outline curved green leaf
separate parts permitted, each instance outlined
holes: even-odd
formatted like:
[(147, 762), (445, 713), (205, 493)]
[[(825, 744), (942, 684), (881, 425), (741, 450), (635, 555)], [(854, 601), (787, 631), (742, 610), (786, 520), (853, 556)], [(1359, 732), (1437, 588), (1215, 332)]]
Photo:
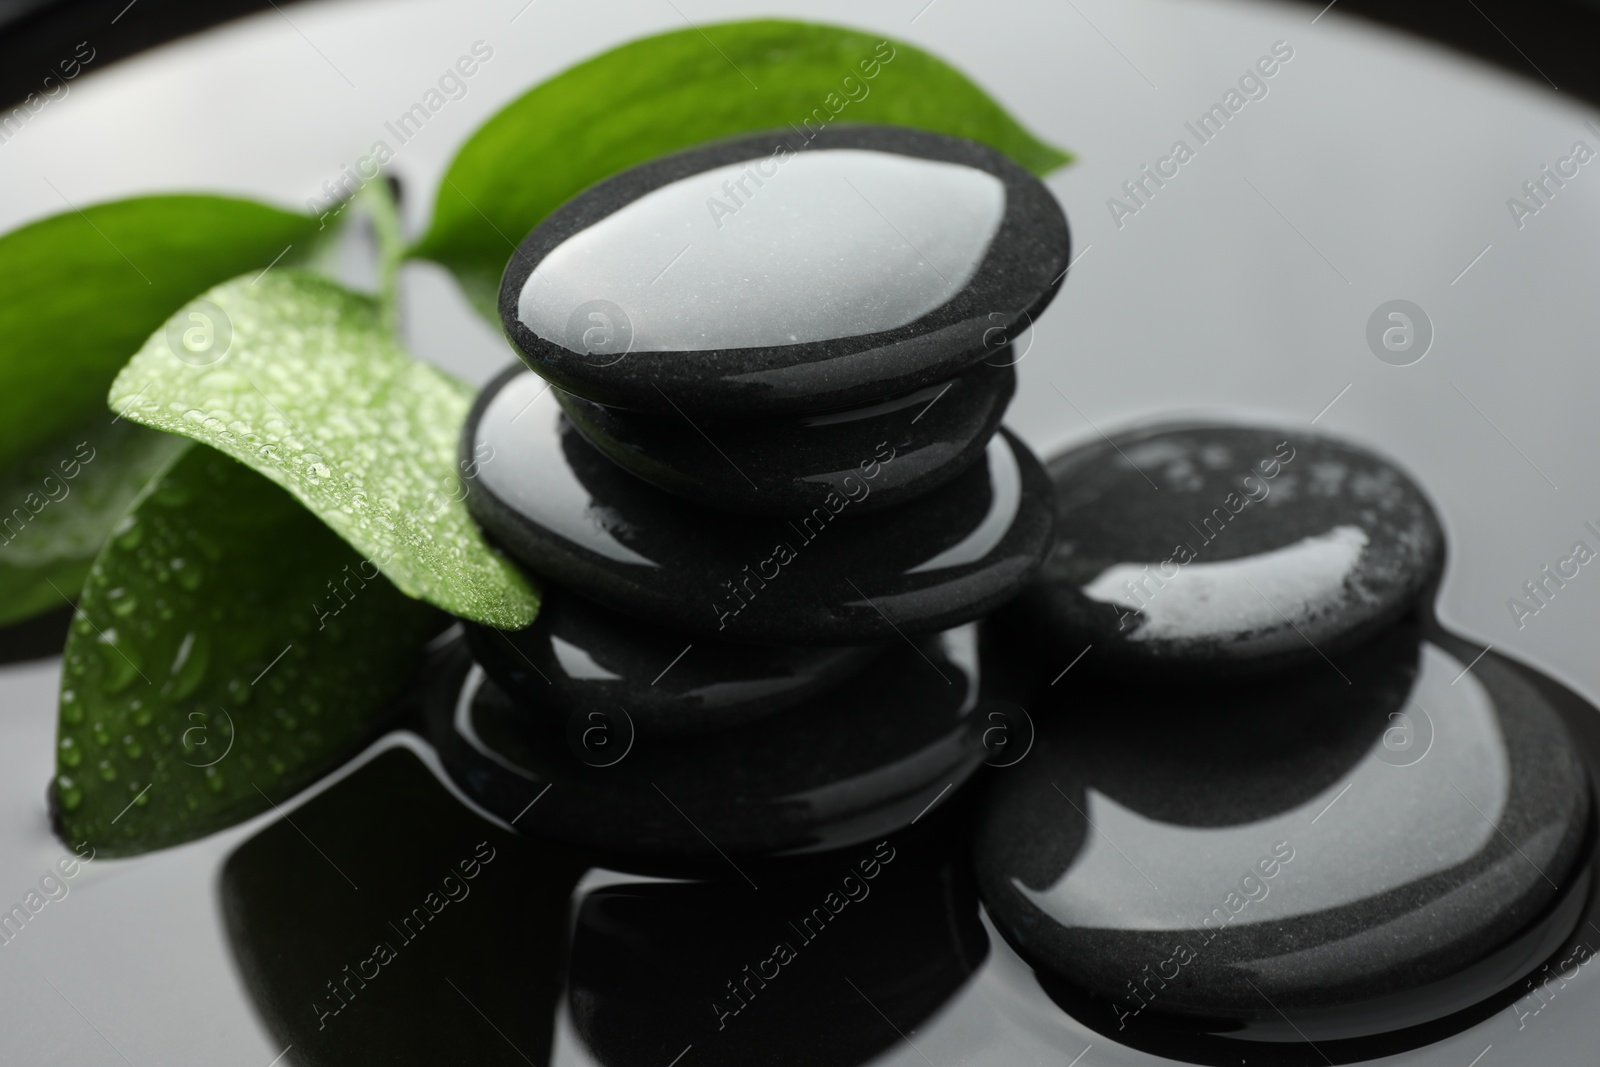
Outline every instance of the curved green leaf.
[(186, 445), (185, 441), (107, 415), (87, 427), (37, 446), (0, 471), (0, 626), (65, 604), (77, 595), (91, 564), (109, 534), (149, 479), (171, 462)]
[(317, 220), (249, 201), (204, 195), (162, 195), (129, 199), (69, 210), (0, 236), (0, 403), (0, 467), (103, 413), (105, 394), (118, 370), (175, 308), (207, 288), (249, 270), (260, 270), (291, 248), (286, 261), (307, 250), (319, 226)]
[(319, 777), (370, 736), (415, 664), (418, 648), (438, 623), (435, 611), (401, 594), (289, 495), (230, 458), (184, 443), (185, 452), (148, 486), (93, 565), (67, 639), (60, 706), (54, 804), (62, 837), (89, 841), (101, 855), (124, 855), (182, 843), (247, 818)]
[(238, 278), (212, 290), (174, 315), (173, 322), (212, 332), (218, 349), (214, 361), (200, 366), (176, 356), (160, 331), (152, 337), (117, 377), (110, 394), (111, 407), (128, 418), (203, 442), (239, 460), (288, 491), (373, 563), (404, 592), (467, 618), (508, 629), (529, 624), (539, 603), (525, 576), (487, 544), (463, 505), (476, 467), (458, 464), (457, 446), (474, 390), (404, 352), (382, 325), (379, 302), (304, 271), (279, 269), (257, 280)]
[(581, 63), (525, 93), (482, 125), (455, 156), (438, 191), (431, 228), (412, 251), (452, 268), (479, 309), (491, 308), (502, 270), (514, 246), (550, 211), (596, 181), (649, 159), (716, 138), (770, 128), (839, 122), (887, 123), (928, 129), (987, 143), (1041, 175), (1071, 160), (1069, 155), (1033, 137), (973, 82), (940, 59), (902, 42), (830, 25), (763, 20), (707, 25), (638, 40)]

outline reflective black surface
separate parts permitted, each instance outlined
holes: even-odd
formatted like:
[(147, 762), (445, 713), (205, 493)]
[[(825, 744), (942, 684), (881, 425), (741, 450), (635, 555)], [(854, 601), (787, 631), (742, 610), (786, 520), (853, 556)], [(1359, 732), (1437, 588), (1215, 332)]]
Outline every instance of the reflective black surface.
[(990, 914), (1061, 1002), (1084, 1020), (1129, 1040), (1145, 1030), (1224, 1034), (1268, 1042), (1341, 1041), (1420, 1026), (1496, 996), (1537, 967), (1569, 937), (1588, 898), (1591, 803), (1587, 773), (1555, 706), (1523, 672), (1490, 655), (1472, 667), (1407, 624), (1327, 664), (1263, 679), (1171, 688), (1085, 677), (1049, 711), (1030, 759), (997, 781), (976, 837), (976, 866)]
[(678, 632), (643, 624), (545, 582), (538, 618), (525, 630), (508, 632), (466, 622), (466, 636), (474, 657), (500, 686), (526, 703), (535, 712), (563, 721), (596, 713), (614, 718), (624, 711), (640, 734), (686, 733), (731, 727), (799, 703), (845, 681), (883, 651), (881, 646), (764, 646), (732, 645), (712, 640), (685, 641)]
[[(501, 281), (500, 311), (505, 330), (531, 367), (563, 389), (600, 403), (658, 413), (735, 417), (834, 410), (904, 393), (945, 379), (991, 354), (1051, 301), (1071, 258), (1067, 223), (1053, 195), (1027, 171), (998, 152), (969, 141), (904, 128), (860, 125), (827, 128), (809, 139), (787, 130), (717, 142), (635, 167), (593, 186), (550, 214), (522, 243)], [(941, 240), (942, 231), (974, 229), (967, 212), (990, 210), (982, 183), (946, 201), (921, 199), (915, 173), (872, 180), (872, 160), (852, 187), (849, 168), (831, 177), (822, 200), (807, 196), (797, 224), (782, 209), (812, 182), (789, 176), (827, 161), (806, 158), (844, 152), (891, 157), (883, 165), (965, 170), (994, 178), (1003, 195), (993, 239), (975, 248), (965, 241), (926, 261), (905, 230)], [(577, 289), (567, 283), (586, 257), (560, 246), (651, 194), (671, 195), (675, 182), (732, 165), (754, 164), (768, 185), (743, 184), (744, 198), (714, 182), (638, 232), (641, 251), (634, 261), (588, 272)], [(774, 220), (755, 234), (741, 233), (742, 213), (728, 220), (702, 200)], [(681, 267), (695, 283), (678, 296), (654, 282)], [(680, 237), (660, 244), (645, 267), (644, 244), (668, 226), (681, 227)], [(759, 245), (718, 270), (716, 257), (737, 240)], [(834, 291), (829, 280), (851, 270), (872, 281)], [(539, 309), (548, 292), (560, 292), (558, 303)], [(545, 264), (553, 252), (575, 262)], [(653, 350), (647, 339), (658, 332), (666, 338)]]
[(626, 716), (613, 716), (577, 732), (517, 701), (460, 658), (429, 698), (429, 731), (447, 769), (467, 794), (526, 833), (568, 842), (611, 857), (613, 865), (650, 869), (688, 860), (734, 878), (725, 858), (788, 856), (853, 846), (898, 830), (946, 802), (984, 760), (988, 705), (980, 690), (976, 627), (969, 626), (890, 649), (853, 678), (806, 703), (742, 726), (699, 736), (649, 738), (630, 735)]
[(741, 882), (698, 884), (619, 884), (590, 891), (578, 903), (566, 996), (571, 1018), (582, 1042), (605, 1067), (667, 1064), (690, 1047), (696, 1063), (809, 1067), (854, 1067), (890, 1050), (944, 1004), (981, 965), (990, 947), (964, 863), (947, 854), (902, 842), (881, 841), (841, 853), (813, 876), (756, 890)]
[(865, 493), (851, 508), (861, 514), (896, 504), (941, 487), (977, 461), (998, 426), (1016, 387), (1010, 346), (951, 380), (870, 405), (817, 416), (687, 420), (679, 415), (657, 415), (601, 406), (556, 389), (560, 406), (585, 438), (618, 464), (651, 484), (712, 508), (775, 515), (802, 515), (825, 504), (828, 494)]
[[(1128, 1045), (1181, 1063), (1282, 1065), (1368, 1060), (1442, 1041), (1497, 1014), (1504, 1019), (1467, 1051), (1463, 1064), (1491, 1041), (1508, 1056), (1535, 1055), (1581, 1010), (1596, 949), (1600, 902), (1590, 893), (1580, 927), (1527, 976), (1446, 1019), (1369, 1040), (1277, 1043), (1151, 1026), (1148, 1010), (1120, 1029), (1109, 1007), (1051, 985), (1057, 1005), (1005, 941), (988, 937), (971, 901), (966, 811), (941, 808), (935, 834), (874, 839), (821, 857), (779, 881), (758, 870), (758, 891), (725, 865), (709, 884), (649, 884), (596, 869), (570, 890), (585, 866), (600, 860), (496, 829), (461, 806), (403, 741), (399, 751), (383, 751), (324, 793), (269, 824), (234, 851), (217, 883), (230, 945), (248, 993), (286, 1062), (429, 1064), (459, 1062), (653, 1067), (684, 1053), (716, 1063), (862, 1063), (877, 1055), (908, 1057), (960, 1048), (976, 1063), (1068, 1062), (1076, 1055), (1129, 1056)], [(1488, 657), (1541, 693), (1574, 729), (1585, 761), (1600, 759), (1600, 726), (1592, 708), (1555, 683), (1490, 652)], [(1436, 631), (1430, 638), (1464, 663), (1476, 647)], [(1309, 853), (1299, 851), (1270, 882), (1281, 882)], [(1287, 751), (1281, 739), (1252, 750), (1267, 757)], [(1312, 827), (1320, 831), (1351, 796), (1347, 795)], [(327, 982), (336, 981), (345, 1004), (337, 1013)], [(388, 942), (396, 958), (378, 963), (378, 941)], [(990, 770), (997, 783), (1027, 767)], [(1416, 755), (1401, 735), (1388, 751)], [(473, 865), (486, 842), (494, 859)], [(725, 988), (737, 981), (743, 1006)], [(1135, 789), (1141, 803), (1157, 790)], [(1354, 760), (1346, 745), (1335, 762)], [(409, 918), (401, 933), (381, 933)]]
[(1129, 431), (1058, 456), (1047, 465), (1058, 496), (1058, 544), (1035, 585), (1019, 602), (1022, 613), (1059, 655), (1092, 646), (1083, 666), (1142, 676), (1151, 670), (1197, 677), (1255, 672), (1317, 662), (1371, 636), (1410, 609), (1444, 565), (1444, 538), (1430, 504), (1408, 476), (1391, 463), (1363, 449), (1306, 431), (1170, 424)]
[(1013, 596), (1033, 574), (1052, 543), (1053, 518), (1049, 480), (1025, 446), (1005, 430), (989, 442), (984, 459), (936, 492), (885, 512), (856, 517), (852, 497), (836, 493), (826, 506), (790, 520), (716, 514), (640, 482), (592, 447), (567, 423), (539, 377), (515, 367), (484, 389), (469, 419), (462, 440), (466, 455), (490, 455), (465, 503), (474, 516), (515, 560), (606, 606), (650, 622), (728, 641), (783, 644), (846, 644), (900, 640), (905, 633), (930, 633), (978, 618)]
[(293, 1046), (287, 1061), (306, 1067), (375, 1063), (410, 1064), (547, 1062), (565, 942), (568, 896), (583, 868), (494, 826), (458, 803), (410, 748), (396, 747), (382, 753), (238, 847), (222, 868), (218, 887), (228, 939), (246, 988), (279, 1047)]

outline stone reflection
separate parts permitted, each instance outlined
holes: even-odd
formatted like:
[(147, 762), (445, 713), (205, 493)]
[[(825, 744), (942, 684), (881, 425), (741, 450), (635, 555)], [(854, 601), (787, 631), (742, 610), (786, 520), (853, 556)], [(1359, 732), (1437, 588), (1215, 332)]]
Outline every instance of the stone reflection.
[[(1070, 719), (1071, 764), (1085, 785), (1152, 820), (1192, 827), (1218, 827), (1256, 822), (1297, 808), (1339, 783), (1377, 745), (1407, 707), (1418, 677), (1421, 654), (1419, 629), (1411, 622), (1329, 665), (1313, 666), (1264, 679), (1168, 687), (1139, 682), (1097, 679), (1055, 717)], [(1082, 701), (1122, 707), (1118, 715), (1085, 715)]]
[[(1045, 989), (1075, 1016), (1122, 1041), (1206, 1059), (1205, 1035), (1235, 1034), (1260, 1044), (1349, 1043), (1432, 1024), (1494, 997), (1545, 961), (1571, 933), (1589, 896), (1589, 780), (1550, 696), (1523, 671), (1488, 655), (1468, 673), (1456, 641), (1423, 640), (1418, 623), (1409, 621), (1332, 662), (1258, 679), (1173, 688), (1086, 677), (1055, 709), (1035, 709), (1042, 725), (1036, 752), (996, 784), (977, 836), (977, 871), (995, 925), (1034, 966)], [(1219, 1062), (1236, 1062), (1239, 1047), (1215, 1051)]]
[(581, 868), (483, 820), (454, 799), (411, 748), (397, 744), (245, 842), (227, 859), (218, 885), (227, 933), (241, 977), (266, 1027), (280, 1047), (293, 1046), (284, 1061), (310, 1067), (371, 1063), (434, 1067), (440, 1063), (545, 1064), (549, 1061), (568, 900)]
[[(967, 626), (890, 649), (837, 688), (797, 706), (738, 727), (701, 735), (620, 737), (627, 719), (600, 720), (602, 747), (585, 751), (592, 741), (572, 734), (562, 720), (512, 696), (462, 659), (442, 673), (428, 702), (430, 733), (446, 769), (464, 792), (526, 834), (584, 848), (615, 869), (674, 875), (726, 872), (727, 856), (743, 862), (807, 856), (866, 844), (901, 830), (944, 804), (979, 770), (988, 754), (983, 738), (988, 704), (980, 675), (976, 627)], [(631, 747), (604, 759), (585, 758), (611, 748), (611, 741)]]
[(858, 846), (816, 863), (814, 873), (785, 883), (761, 883), (759, 891), (737, 879), (715, 884), (634, 883), (605, 886), (585, 894), (577, 910), (567, 1004), (579, 1037), (604, 1067), (656, 1067), (670, 1063), (690, 1045), (695, 1064), (784, 1067), (855, 1067), (890, 1049), (942, 1007), (981, 965), (990, 950), (968, 874), (954, 860), (926, 856), (930, 841), (897, 841)]

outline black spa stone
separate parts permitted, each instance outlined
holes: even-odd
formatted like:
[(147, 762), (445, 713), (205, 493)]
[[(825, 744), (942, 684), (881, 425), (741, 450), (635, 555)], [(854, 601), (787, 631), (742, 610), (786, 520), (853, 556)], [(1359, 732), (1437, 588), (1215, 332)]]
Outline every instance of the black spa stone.
[[(744, 517), (713, 512), (640, 482), (587, 443), (563, 416), (544, 382), (525, 368), (513, 368), (484, 389), (469, 417), (463, 439), (465, 454), (483, 458), (465, 501), (473, 516), (510, 555), (535, 572), (556, 576), (564, 586), (607, 606), (656, 625), (739, 643), (839, 645), (902, 640), (904, 634), (933, 632), (981, 617), (1022, 589), (1050, 548), (1053, 523), (1050, 482), (1025, 445), (1004, 430), (989, 442), (984, 458), (941, 489), (892, 509), (860, 517), (852, 510), (874, 482), (864, 476), (858, 494), (837, 494), (826, 506), (792, 519)], [(882, 458), (879, 475), (900, 460), (891, 451)]]
[[(602, 406), (557, 389), (555, 396), (568, 417), (588, 441), (621, 466), (653, 485), (708, 507), (761, 514), (798, 515), (825, 504), (828, 493), (868, 492), (851, 506), (863, 513), (898, 504), (944, 485), (978, 460), (997, 429), (1016, 386), (1009, 349), (1003, 349), (992, 362), (982, 362), (953, 379), (886, 400), (829, 414), (748, 419), (688, 419), (678, 414), (652, 414)], [(895, 462), (885, 468), (880, 457), (893, 453)]]
[(804, 701), (846, 681), (882, 651), (879, 645), (797, 647), (732, 645), (712, 640), (687, 641), (679, 632), (644, 624), (545, 583), (538, 618), (525, 630), (508, 632), (466, 622), (466, 636), (474, 658), (500, 686), (533, 709), (563, 722), (595, 713), (613, 718), (623, 710), (640, 735), (699, 732), (738, 725)]
[(732, 417), (820, 412), (859, 405), (943, 381), (994, 352), (1050, 303), (1070, 259), (1068, 224), (1051, 193), (1022, 166), (978, 143), (910, 129), (866, 125), (830, 128), (808, 139), (789, 129), (719, 142), (640, 165), (589, 188), (545, 218), (510, 259), (498, 302), (505, 332), (530, 366), (568, 392), (611, 406), (676, 415)]
[(1084, 675), (1071, 681), (1059, 709), (1033, 708), (1041, 732), (1029, 757), (997, 777), (979, 819), (974, 855), (981, 891), (995, 926), (1036, 969), (1047, 991), (1074, 1014), (1107, 1033), (1174, 1032), (1239, 1036), (1255, 1042), (1340, 1041), (1396, 1031), (1446, 1017), (1508, 989), (1541, 965), (1572, 931), (1588, 898), (1591, 804), (1588, 777), (1543, 682), (1493, 653), (1465, 670), (1476, 649), (1458, 642), (1421, 641), (1410, 623), (1348, 655), (1340, 675), (1323, 663), (1267, 678), (1167, 687)]
[(1332, 658), (1384, 628), (1412, 607), (1442, 569), (1445, 545), (1436, 516), (1420, 489), (1395, 465), (1362, 449), (1307, 431), (1182, 424), (1137, 429), (1066, 452), (1047, 464), (1056, 489), (1058, 544), (1036, 582), (1017, 603), (1028, 629), (1068, 659), (1088, 647), (1083, 666), (1131, 675), (1153, 668), (1193, 676), (1258, 672)]
[(700, 735), (667, 737), (630, 736), (626, 716), (599, 718), (579, 732), (513, 697), (464, 659), (441, 676), (429, 701), (429, 729), (444, 766), (468, 796), (524, 833), (596, 852), (609, 867), (640, 869), (632, 864), (698, 863), (735, 878), (724, 857), (794, 857), (876, 841), (943, 806), (986, 759), (987, 698), (980, 690), (976, 627), (971, 625), (890, 648), (853, 678), (797, 706), (743, 725)]
[(989, 943), (964, 863), (946, 856), (928, 857), (912, 845), (881, 840), (845, 852), (809, 877), (781, 883), (762, 882), (758, 891), (737, 877), (710, 883), (613, 883), (584, 892), (576, 909), (568, 966), (567, 1003), (579, 1039), (604, 1067), (665, 1066), (688, 1046), (705, 1067), (856, 1067), (890, 1051), (938, 1011), (973, 975), (988, 955)]

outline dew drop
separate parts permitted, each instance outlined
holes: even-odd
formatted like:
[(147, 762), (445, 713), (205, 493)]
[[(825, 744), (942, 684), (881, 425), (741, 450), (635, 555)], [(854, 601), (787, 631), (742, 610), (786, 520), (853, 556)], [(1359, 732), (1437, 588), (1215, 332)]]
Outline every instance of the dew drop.
[(106, 602), (111, 612), (118, 617), (126, 617), (136, 610), (138, 605), (137, 597), (130, 593), (126, 587), (118, 587), (106, 592)]
[(169, 561), (169, 567), (176, 576), (180, 584), (185, 590), (193, 591), (198, 588), (202, 580), (202, 572), (193, 562), (183, 557), (175, 557)]
[(113, 627), (103, 632), (97, 645), (101, 653), (103, 670), (102, 685), (108, 693), (116, 693), (126, 688), (135, 678), (139, 677), (139, 668), (131, 655), (117, 646), (117, 629)]
[(171, 699), (180, 700), (191, 694), (203, 680), (209, 665), (209, 638), (204, 634), (191, 631), (182, 640), (169, 671), (172, 681), (169, 687)]

